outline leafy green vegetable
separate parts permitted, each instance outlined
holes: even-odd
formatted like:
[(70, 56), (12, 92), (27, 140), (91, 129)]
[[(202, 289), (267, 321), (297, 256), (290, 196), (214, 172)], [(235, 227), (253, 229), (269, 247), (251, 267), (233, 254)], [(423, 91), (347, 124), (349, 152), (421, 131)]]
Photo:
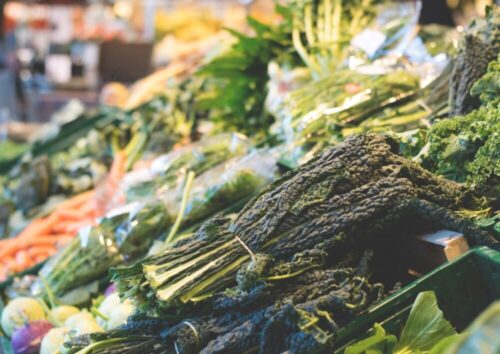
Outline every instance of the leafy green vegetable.
[(489, 62), (496, 60), (500, 52), (500, 7), (495, 6), (491, 7), (487, 7), (487, 13), (485, 18), (472, 21), (460, 40), (459, 47), (450, 81), (450, 95), (449, 99), (450, 111), (450, 117), (467, 114), (480, 106), (480, 99), (471, 95), (471, 88), (487, 71)]
[(413, 305), (407, 321), (401, 335), (400, 339), (395, 348), (395, 353), (402, 354), (407, 353), (411, 353), (419, 351), (426, 351), (430, 350), (443, 339), (450, 336), (456, 335), (456, 332), (451, 324), (445, 318), (438, 306), (435, 293), (431, 291), (427, 291), (419, 294), (416, 299)]
[(61, 296), (71, 290), (104, 276), (110, 267), (133, 260), (140, 256), (145, 254), (155, 239), (160, 236), (169, 221), (162, 203), (153, 202), (143, 207), (139, 210), (102, 219), (99, 225), (91, 228), (82, 230), (80, 234), (46, 264), (40, 272), (56, 296)]
[(255, 36), (248, 36), (230, 29), (236, 40), (230, 49), (204, 66), (198, 71), (198, 75), (206, 79), (206, 88), (198, 97), (196, 102), (199, 108), (209, 110), (210, 118), (227, 131), (237, 131), (247, 134), (266, 135), (268, 128), (272, 122), (272, 117), (264, 110), (264, 104), (267, 93), (267, 83), (269, 79), (267, 71), (268, 63), (274, 60), (282, 61), (288, 50), (291, 46), (286, 23), (276, 27), (265, 25), (249, 17), (248, 24), (255, 32)]
[(438, 122), (431, 128), (427, 136), (426, 152), (419, 157), (426, 168), (449, 179), (461, 182), (466, 182), (475, 190), (488, 196), (494, 205), (499, 204), (500, 186), (500, 144), (500, 111), (497, 107), (491, 105), (480, 108), (465, 116), (455, 117)]
[(361, 354), (365, 353), (376, 354), (392, 353), (395, 345), (397, 341), (396, 337), (392, 335), (387, 335), (386, 332), (382, 326), (376, 323), (373, 328), (374, 333), (371, 336), (352, 345), (351, 345), (345, 349), (344, 354)]
[(472, 242), (491, 242), (495, 248), (496, 242), (493, 238), (474, 229), (473, 233), (459, 226), (460, 222), (448, 208), (455, 209), (465, 202), (462, 186), (436, 177), (407, 160), (392, 152), (388, 141), (378, 135), (351, 137), (341, 144), (329, 149), (301, 168), (286, 175), (269, 186), (242, 209), (234, 221), (218, 218), (208, 221), (188, 241), (166, 250), (135, 265), (112, 270), (113, 277), (122, 298), (133, 298), (138, 307), (151, 313), (183, 308), (206, 299), (235, 281), (235, 273), (257, 253), (268, 253), (277, 261), (290, 261), (296, 255), (305, 252), (324, 254), (331, 252), (333, 261), (339, 255), (377, 238), (379, 233), (389, 232), (396, 221), (415, 220), (415, 215), (421, 214), (424, 220), (432, 219), (439, 224), (446, 224), (456, 230), (462, 230)]
[(500, 54), (496, 61), (489, 62), (487, 73), (473, 85), (470, 92), (472, 96), (478, 96), (483, 104), (490, 104), (495, 105), (500, 104)]
[(441, 353), (442, 349), (447, 347), (459, 337), (452, 326), (444, 317), (442, 312), (438, 306), (436, 297), (433, 291), (420, 292), (411, 308), (409, 316), (403, 329), (398, 343), (396, 337), (392, 335), (387, 335), (382, 326), (376, 323), (373, 328), (374, 333), (369, 337), (353, 344), (346, 348), (343, 354), (408, 354), (419, 353), (436, 354)]
[(376, 0), (355, 0), (351, 1), (335, 0), (290, 0), (288, 5), (291, 12), (293, 25), (292, 38), (294, 47), (306, 66), (312, 70), (316, 77), (323, 77), (332, 73), (343, 64), (347, 56), (347, 49), (353, 36), (365, 28), (368, 23), (374, 17)]

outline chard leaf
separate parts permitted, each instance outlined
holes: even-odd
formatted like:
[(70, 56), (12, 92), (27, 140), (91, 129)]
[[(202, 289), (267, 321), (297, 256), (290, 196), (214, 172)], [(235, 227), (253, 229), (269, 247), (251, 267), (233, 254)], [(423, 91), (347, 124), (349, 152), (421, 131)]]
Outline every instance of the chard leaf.
[(452, 345), (461, 339), (464, 335), (462, 334), (456, 334), (447, 337), (443, 339), (431, 349), (428, 353), (429, 354), (444, 354), (449, 353), (449, 350)]
[(363, 353), (380, 354), (392, 353), (395, 344), (397, 340), (396, 336), (391, 335), (387, 335), (383, 327), (379, 324), (375, 322), (373, 329), (374, 333), (369, 337), (354, 344), (346, 348), (344, 354), (361, 354)]
[(419, 294), (416, 299), (413, 305), (408, 319), (401, 335), (400, 340), (395, 349), (395, 354), (412, 353), (422, 351), (429, 351), (442, 340), (450, 336), (457, 335), (453, 327), (444, 317), (442, 312), (438, 306), (436, 297), (434, 291), (427, 291)]

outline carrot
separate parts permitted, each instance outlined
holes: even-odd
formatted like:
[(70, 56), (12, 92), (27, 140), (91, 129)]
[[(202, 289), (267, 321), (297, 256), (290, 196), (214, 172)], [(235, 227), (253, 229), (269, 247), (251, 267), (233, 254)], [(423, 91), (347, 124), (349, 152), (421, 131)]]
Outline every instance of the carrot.
[(21, 270), (29, 267), (30, 260), (29, 259), (28, 253), (26, 250), (22, 250), (18, 252), (17, 252), (15, 260), (17, 265)]
[(126, 168), (127, 159), (127, 155), (124, 150), (121, 150), (116, 153), (115, 157), (108, 176), (107, 175), (107, 180), (113, 181), (117, 181), (121, 180)]
[(53, 213), (48, 218), (38, 219), (33, 222), (24, 230), (16, 238), (26, 238), (28, 239), (40, 234), (45, 234), (49, 233), (52, 227), (58, 220), (58, 216)]
[(82, 215), (76, 208), (74, 209), (67, 209), (57, 210), (56, 213), (60, 220), (80, 220), (82, 219)]
[(60, 210), (69, 209), (73, 209), (78, 207), (84, 204), (93, 197), (94, 193), (93, 189), (92, 191), (87, 191), (74, 196), (60, 204), (56, 209), (56, 211)]
[(40, 256), (44, 256), (45, 258), (49, 258), (48, 257), (56, 252), (56, 248), (48, 246), (34, 246), (30, 248), (27, 251), (29, 255), (33, 260)]
[(49, 257), (46, 255), (39, 255), (34, 258), (35, 263), (39, 263), (44, 261)]

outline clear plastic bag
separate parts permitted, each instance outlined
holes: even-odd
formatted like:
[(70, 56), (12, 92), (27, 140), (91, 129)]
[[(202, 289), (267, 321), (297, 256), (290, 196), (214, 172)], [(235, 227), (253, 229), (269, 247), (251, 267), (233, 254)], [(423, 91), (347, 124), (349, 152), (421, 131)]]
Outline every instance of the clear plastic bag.
[[(46, 281), (51, 290), (58, 296), (60, 296), (77, 287), (98, 279), (106, 275), (109, 268), (132, 260), (145, 254), (154, 241), (165, 229), (169, 222), (164, 205), (156, 201), (151, 201), (145, 204), (137, 203), (130, 204), (110, 212), (106, 217), (102, 218), (97, 226), (83, 228), (78, 235), (68, 246), (61, 250), (41, 269), (40, 274)], [(44, 284), (37, 284), (35, 289), (42, 290)]]
[(196, 143), (190, 144), (155, 159), (149, 169), (135, 172), (126, 176), (120, 188), (120, 189), (126, 193), (128, 201), (139, 200), (152, 194), (158, 189), (167, 190), (173, 188), (181, 183), (184, 179), (187, 172), (192, 171), (198, 175), (221, 163), (228, 160), (233, 157), (245, 155), (249, 150), (251, 146), (251, 141), (243, 135), (235, 133), (225, 133), (206, 138)]
[(354, 37), (351, 41), (351, 55), (349, 59), (349, 63), (352, 68), (368, 61), (372, 61), (385, 56), (392, 56), (399, 57), (403, 56), (409, 45), (416, 35), (417, 31), (418, 21), (422, 5), (420, 1), (407, 1), (405, 2), (396, 2), (384, 3), (378, 6), (377, 12), (378, 14), (369, 26)]
[[(183, 227), (192, 226), (219, 212), (227, 211), (244, 203), (274, 179), (278, 171), (277, 163), (278, 151), (263, 149), (253, 152), (243, 157), (234, 158), (195, 178), (183, 217), (182, 222)], [(183, 184), (176, 190), (168, 192), (158, 197), (163, 200), (170, 215), (177, 216), (182, 198)]]

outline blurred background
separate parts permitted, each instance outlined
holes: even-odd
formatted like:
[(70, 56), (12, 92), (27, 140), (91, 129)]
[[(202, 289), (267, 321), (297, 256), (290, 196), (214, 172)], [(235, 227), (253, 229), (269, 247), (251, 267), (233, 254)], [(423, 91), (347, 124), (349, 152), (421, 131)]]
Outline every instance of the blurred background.
[[(223, 30), (226, 26), (246, 32), (245, 19), (248, 14), (264, 22), (280, 21), (272, 17), (274, 0), (266, 0), (82, 0), (8, 1), (3, 0), (0, 4), (0, 127), (7, 122), (37, 123), (46, 121), (63, 106), (70, 102), (70, 108), (75, 110), (94, 107), (101, 101), (109, 103), (129, 97), (131, 84), (144, 77), (135, 87), (172, 78), (172, 72), (189, 76), (190, 65), (194, 66), (228, 34)], [(451, 26), (464, 24), (470, 16), (479, 15), (489, 1), (480, 0), (423, 0), (421, 23), (439, 23)], [(22, 125), (24, 132), (28, 125)]]

